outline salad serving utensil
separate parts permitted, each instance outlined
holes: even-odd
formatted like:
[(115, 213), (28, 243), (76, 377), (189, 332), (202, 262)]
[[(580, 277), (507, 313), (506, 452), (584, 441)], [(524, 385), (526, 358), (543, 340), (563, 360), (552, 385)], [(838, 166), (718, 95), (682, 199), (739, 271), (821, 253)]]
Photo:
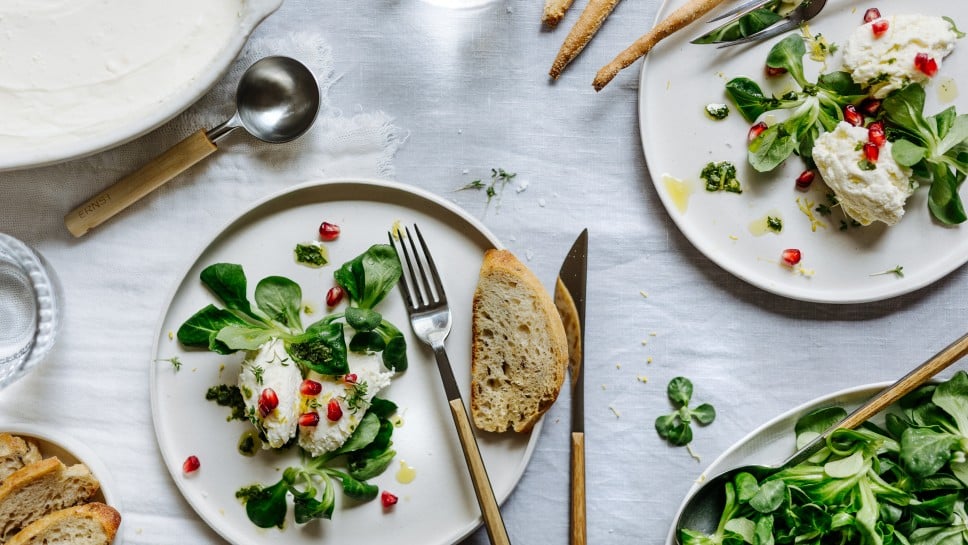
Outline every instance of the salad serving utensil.
[(236, 92), (236, 112), (229, 120), (209, 130), (200, 129), (140, 168), (84, 202), (65, 216), (65, 225), (75, 237), (80, 237), (218, 150), (217, 142), (238, 128), (243, 128), (251, 135), (266, 143), (286, 143), (302, 135), (311, 127), (317, 115), (321, 101), (318, 83), (310, 70), (297, 60), (287, 57), (274, 56), (261, 59), (250, 66), (241, 77)]
[(584, 375), (583, 371), (588, 238), (587, 227), (580, 234), (569, 251), (560, 269), (554, 293), (554, 301), (564, 325), (569, 348), (569, 363), (568, 370), (572, 386), (571, 407), (571, 462), (570, 541), (572, 545), (585, 545), (587, 541), (586, 511), (584, 409)]
[(431, 254), (418, 227), (414, 224), (414, 230), (420, 247), (419, 251), (409, 228), (397, 232), (397, 236), (392, 232), (388, 233), (390, 244), (396, 251), (405, 267), (400, 277), (399, 285), (414, 333), (423, 342), (432, 348), (469, 473), (491, 544), (510, 545), (510, 541), (464, 404), (443, 343), (451, 330), (452, 319), (443, 284)]
[[(825, 6), (827, 0), (803, 0), (799, 5), (787, 14), (784, 18), (770, 26), (748, 35), (733, 40), (712, 42), (717, 43), (719, 48), (723, 48), (767, 39), (799, 27), (803, 23), (818, 15)], [(731, 25), (752, 12), (776, 2), (776, 0), (750, 0), (725, 12), (709, 21), (711, 23), (728, 19), (713, 30), (695, 39), (691, 43), (709, 43), (704, 41), (710, 36)]]
[(724, 503), (724, 485), (732, 480), (739, 473), (746, 472), (762, 477), (788, 467), (794, 466), (808, 459), (824, 447), (829, 436), (838, 429), (851, 429), (855, 428), (917, 388), (961, 358), (968, 354), (968, 332), (856, 409), (838, 423), (832, 426), (780, 464), (774, 466), (750, 465), (733, 468), (705, 480), (683, 504), (675, 518), (674, 532), (676, 543), (681, 543), (680, 532), (686, 528), (711, 533), (720, 517)]

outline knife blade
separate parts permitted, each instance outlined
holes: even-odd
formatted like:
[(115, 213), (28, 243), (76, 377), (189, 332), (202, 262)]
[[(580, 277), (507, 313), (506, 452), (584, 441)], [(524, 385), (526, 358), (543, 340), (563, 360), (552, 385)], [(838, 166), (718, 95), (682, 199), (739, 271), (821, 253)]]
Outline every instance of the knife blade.
[(586, 227), (578, 237), (569, 251), (562, 265), (556, 282), (555, 293), (555, 304), (562, 319), (569, 345), (569, 372), (572, 389), (571, 404), (571, 504), (570, 506), (571, 545), (586, 545), (586, 537), (584, 420), (583, 377), (586, 285), (587, 281), (587, 266), (588, 232)]

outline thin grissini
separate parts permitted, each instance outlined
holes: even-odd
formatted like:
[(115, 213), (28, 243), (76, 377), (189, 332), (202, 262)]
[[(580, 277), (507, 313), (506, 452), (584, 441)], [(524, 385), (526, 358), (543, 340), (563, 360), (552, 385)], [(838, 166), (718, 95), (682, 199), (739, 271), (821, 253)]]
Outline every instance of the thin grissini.
[(572, 28), (562, 45), (550, 69), (549, 74), (553, 79), (557, 79), (563, 70), (584, 48), (588, 44), (620, 0), (589, 0), (578, 20)]
[(710, 11), (725, 0), (691, 0), (684, 5), (677, 9), (648, 32), (623, 51), (609, 63), (600, 69), (595, 78), (593, 84), (596, 91), (600, 91), (623, 69), (634, 63), (637, 59), (645, 55), (660, 41), (687, 26)]
[(543, 24), (551, 28), (556, 27), (572, 4), (574, 0), (546, 0), (544, 7), (542, 19)]

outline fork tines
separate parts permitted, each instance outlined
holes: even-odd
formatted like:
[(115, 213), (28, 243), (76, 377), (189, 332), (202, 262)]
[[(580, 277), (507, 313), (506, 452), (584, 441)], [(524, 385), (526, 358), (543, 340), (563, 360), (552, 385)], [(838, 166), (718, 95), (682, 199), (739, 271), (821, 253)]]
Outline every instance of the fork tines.
[[(438, 306), (447, 304), (446, 297), (440, 277), (430, 252), (417, 225), (413, 224), (414, 231), (420, 244), (420, 252), (408, 227), (401, 232), (398, 228), (395, 237), (393, 232), (388, 233), (391, 246), (396, 250), (402, 262), (406, 262), (405, 269), (400, 279), (400, 288), (409, 309), (420, 310), (434, 306)], [(432, 287), (424, 268), (425, 264), (434, 282)], [(400, 249), (396, 248), (398, 241)], [(410, 249), (407, 248), (409, 240)], [(409, 282), (407, 277), (409, 272)]]

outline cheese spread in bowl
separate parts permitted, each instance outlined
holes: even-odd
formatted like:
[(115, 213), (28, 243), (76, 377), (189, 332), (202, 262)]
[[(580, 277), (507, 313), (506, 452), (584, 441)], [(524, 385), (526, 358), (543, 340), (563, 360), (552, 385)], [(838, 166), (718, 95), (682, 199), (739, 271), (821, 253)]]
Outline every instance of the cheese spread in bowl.
[(161, 3), (154, 0), (0, 0), (0, 113), (4, 121), (0, 129), (0, 169), (18, 168), (55, 162), (96, 152), (140, 136), (178, 114), (203, 95), (229, 66), (256, 25), (280, 6), (282, 0), (169, 0)]

